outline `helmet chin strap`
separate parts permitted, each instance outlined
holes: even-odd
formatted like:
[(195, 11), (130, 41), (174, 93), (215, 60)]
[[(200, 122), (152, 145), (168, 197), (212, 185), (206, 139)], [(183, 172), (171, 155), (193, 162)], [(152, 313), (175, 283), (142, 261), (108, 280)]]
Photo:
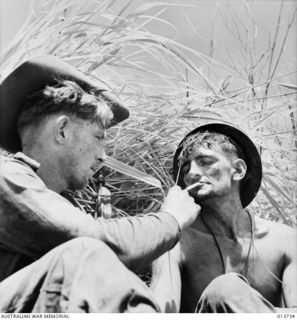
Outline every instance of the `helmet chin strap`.
[(179, 165), (177, 175), (175, 182), (175, 185), (177, 185), (179, 178), (182, 165), (182, 158), (179, 163)]

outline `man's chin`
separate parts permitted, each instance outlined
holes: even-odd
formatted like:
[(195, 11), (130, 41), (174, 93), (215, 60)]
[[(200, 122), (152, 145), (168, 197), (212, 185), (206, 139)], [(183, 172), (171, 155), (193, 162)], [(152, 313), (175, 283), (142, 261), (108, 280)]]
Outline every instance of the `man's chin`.
[(196, 204), (200, 205), (204, 204), (202, 203), (208, 199), (204, 197), (203, 197), (195, 197), (194, 200)]
[(204, 192), (206, 193), (197, 192), (194, 196), (193, 194), (192, 196), (197, 204), (204, 204), (202, 203), (208, 200), (211, 199), (211, 194), (207, 192), (208, 193)]

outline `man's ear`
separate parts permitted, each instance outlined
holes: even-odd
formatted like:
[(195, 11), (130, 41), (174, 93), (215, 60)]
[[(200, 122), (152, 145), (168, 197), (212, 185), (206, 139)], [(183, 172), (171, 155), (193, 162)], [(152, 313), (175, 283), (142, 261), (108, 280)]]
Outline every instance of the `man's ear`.
[(233, 166), (232, 171), (233, 175), (232, 177), (234, 181), (238, 181), (242, 180), (245, 176), (247, 171), (247, 166), (244, 160), (240, 159), (237, 159), (233, 161)]
[(71, 119), (67, 116), (66, 115), (62, 115), (57, 118), (54, 125), (54, 133), (56, 141), (60, 144), (64, 144), (67, 138), (68, 138), (70, 126)]

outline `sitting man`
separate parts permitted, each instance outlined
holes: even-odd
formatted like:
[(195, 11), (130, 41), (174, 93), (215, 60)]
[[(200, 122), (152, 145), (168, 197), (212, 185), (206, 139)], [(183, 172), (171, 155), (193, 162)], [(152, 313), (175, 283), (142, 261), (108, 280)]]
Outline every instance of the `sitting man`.
[(64, 189), (79, 190), (86, 186), (90, 177), (104, 164), (105, 155), (104, 148), (106, 129), (128, 118), (129, 110), (108, 92), (77, 70), (58, 58), (51, 56), (43, 56), (27, 61), (11, 73), (2, 83), (0, 89), (0, 146), (16, 154), (10, 157), (1, 156), (0, 163), (0, 312), (158, 312), (159, 307), (148, 287), (132, 272), (155, 259), (174, 246), (179, 239), (180, 232), (197, 218), (199, 207), (186, 191), (177, 186), (170, 190), (159, 213), (109, 220), (96, 219), (77, 208), (60, 194)]
[(285, 312), (297, 312), (297, 250), (296, 231), (288, 226), (268, 221), (252, 215), (246, 208), (253, 199), (260, 187), (262, 175), (262, 168), (259, 154), (252, 141), (241, 131), (231, 126), (221, 123), (213, 123), (198, 127), (187, 135), (178, 147), (174, 159), (174, 177), (180, 186), (187, 189), (201, 208), (201, 212), (194, 223), (182, 233), (180, 242), (171, 252), (164, 255), (154, 262), (151, 288), (158, 296), (158, 301), (162, 301), (162, 310), (168, 312)]

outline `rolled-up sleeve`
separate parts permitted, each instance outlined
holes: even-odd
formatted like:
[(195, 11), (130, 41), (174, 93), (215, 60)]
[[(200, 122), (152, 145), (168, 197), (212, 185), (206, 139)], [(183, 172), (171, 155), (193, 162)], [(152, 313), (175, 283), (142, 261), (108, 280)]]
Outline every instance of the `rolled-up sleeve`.
[(110, 246), (127, 267), (134, 269), (148, 263), (173, 247), (179, 238), (179, 228), (177, 222), (171, 215), (162, 212), (110, 220), (95, 219), (91, 216), (84, 213), (74, 206), (67, 200), (55, 192), (51, 191), (29, 166), (15, 159), (2, 158), (0, 164), (0, 242), (17, 252), (36, 259), (59, 244), (76, 237), (90, 237), (98, 239)]

